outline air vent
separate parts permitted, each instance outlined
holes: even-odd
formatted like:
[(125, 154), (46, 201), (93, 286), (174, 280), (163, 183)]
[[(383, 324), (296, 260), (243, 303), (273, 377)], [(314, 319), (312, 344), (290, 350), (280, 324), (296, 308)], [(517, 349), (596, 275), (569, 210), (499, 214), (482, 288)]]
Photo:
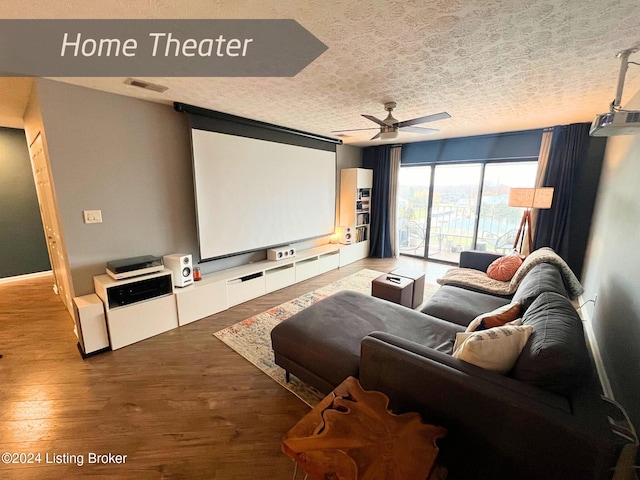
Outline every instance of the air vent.
[(125, 84), (140, 88), (157, 92), (162, 93), (169, 89), (165, 86), (144, 81), (130, 78), (127, 78), (124, 82)]
[(640, 122), (640, 112), (629, 112), (626, 118), (626, 123), (633, 123)]

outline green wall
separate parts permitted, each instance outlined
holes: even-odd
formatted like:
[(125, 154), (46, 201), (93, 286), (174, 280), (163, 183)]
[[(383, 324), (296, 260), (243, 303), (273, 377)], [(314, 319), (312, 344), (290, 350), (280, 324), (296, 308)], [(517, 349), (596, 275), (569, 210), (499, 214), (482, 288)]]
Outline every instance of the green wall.
[(0, 128), (0, 278), (9, 277), (50, 270), (50, 266), (30, 162), (24, 131), (20, 129)]

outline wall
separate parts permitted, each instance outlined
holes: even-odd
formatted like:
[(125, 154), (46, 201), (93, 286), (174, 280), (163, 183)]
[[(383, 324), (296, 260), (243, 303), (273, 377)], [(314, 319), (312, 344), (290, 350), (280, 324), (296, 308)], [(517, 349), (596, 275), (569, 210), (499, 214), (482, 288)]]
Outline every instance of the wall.
[[(195, 215), (189, 126), (186, 116), (175, 111), (171, 106), (148, 102), (39, 78), (36, 85), (58, 204), (76, 296), (93, 292), (93, 276), (104, 273), (105, 263), (110, 260), (150, 254), (158, 256), (178, 252), (193, 253), (195, 262), (199, 261)], [(237, 265), (266, 258), (265, 251), (200, 264), (203, 274)], [(338, 169), (359, 162), (361, 149), (354, 147), (338, 146)], [(102, 209), (103, 223), (85, 225), (82, 220), (82, 211), (87, 209)], [(297, 245), (303, 249), (315, 242)]]
[(38, 203), (31, 165), (24, 131), (20, 129), (0, 128), (0, 278), (15, 276), (50, 270), (48, 254)]
[[(61, 222), (76, 297), (93, 292), (93, 275), (104, 274), (106, 261), (149, 254), (154, 255), (197, 251), (189, 137), (187, 121), (170, 106), (152, 103), (39, 78), (36, 85)], [(102, 209), (103, 224), (83, 224), (82, 210)]]
[(340, 211), (339, 201), (341, 177), (340, 172), (342, 169), (362, 167), (362, 156), (363, 150), (362, 148), (346, 145), (338, 145), (337, 150), (336, 194), (337, 197), (336, 202), (336, 227), (339, 227), (339, 209)]
[[(597, 299), (595, 306), (590, 303), (584, 307), (594, 332), (607, 376), (615, 399), (623, 405), (631, 417), (637, 431), (640, 432), (640, 295), (640, 252), (638, 247), (640, 238), (640, 196), (637, 191), (640, 180), (640, 135), (610, 137), (607, 143), (603, 169), (586, 259), (583, 283), (585, 287), (584, 300)], [(640, 110), (640, 91), (626, 107)]]

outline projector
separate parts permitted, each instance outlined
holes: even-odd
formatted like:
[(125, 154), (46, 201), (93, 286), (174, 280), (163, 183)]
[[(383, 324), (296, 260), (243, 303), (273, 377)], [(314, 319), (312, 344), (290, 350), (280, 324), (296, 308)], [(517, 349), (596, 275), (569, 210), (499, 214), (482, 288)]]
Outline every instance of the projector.
[(605, 136), (603, 137), (618, 135), (640, 135), (640, 111), (616, 111), (614, 112), (604, 113), (596, 116), (592, 124), (589, 132), (591, 136)]

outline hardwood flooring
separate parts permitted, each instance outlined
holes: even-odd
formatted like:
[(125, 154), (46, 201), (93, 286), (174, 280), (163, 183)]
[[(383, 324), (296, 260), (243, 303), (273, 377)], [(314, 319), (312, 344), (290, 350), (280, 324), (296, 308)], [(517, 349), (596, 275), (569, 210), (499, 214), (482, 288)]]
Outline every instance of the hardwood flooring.
[[(280, 439), (310, 408), (213, 336), (214, 332), (364, 268), (387, 271), (399, 266), (412, 266), (427, 271), (427, 281), (434, 281), (447, 267), (405, 257), (398, 259), (367, 259), (251, 301), (177, 329), (116, 351), (103, 353), (83, 360), (77, 349), (72, 322), (62, 303), (52, 290), (50, 277), (0, 284), (0, 391), (0, 452), (40, 455), (30, 465), (0, 463), (0, 479), (114, 479), (159, 480), (293, 478), (293, 463), (281, 452)], [(120, 455), (127, 458), (110, 457), (110, 463), (90, 463), (89, 453)]]

